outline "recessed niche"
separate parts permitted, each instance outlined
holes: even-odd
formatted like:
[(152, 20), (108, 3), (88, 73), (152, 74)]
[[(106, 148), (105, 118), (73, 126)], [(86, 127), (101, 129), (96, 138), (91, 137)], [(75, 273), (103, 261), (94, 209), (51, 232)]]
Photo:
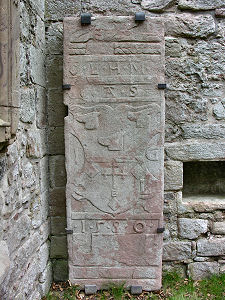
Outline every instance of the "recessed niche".
[(225, 198), (225, 161), (203, 161), (199, 162), (184, 162), (183, 167), (183, 198), (195, 196), (208, 198), (207, 196), (214, 198), (218, 196), (220, 199), (221, 197)]

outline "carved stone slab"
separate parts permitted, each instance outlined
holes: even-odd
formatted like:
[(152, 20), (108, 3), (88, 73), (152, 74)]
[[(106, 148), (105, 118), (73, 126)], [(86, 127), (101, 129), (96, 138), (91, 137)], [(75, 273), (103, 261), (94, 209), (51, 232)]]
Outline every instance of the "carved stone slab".
[(73, 234), (68, 235), (69, 255), (69, 275), (71, 282), (81, 285), (94, 284), (99, 288), (111, 281), (118, 282), (126, 282), (127, 286), (135, 285), (142, 286), (144, 290), (155, 290), (161, 287), (162, 233), (157, 233), (157, 228), (162, 227), (163, 187), (163, 171), (164, 91), (157, 88), (158, 83), (164, 83), (164, 37), (163, 24), (161, 18), (148, 18), (144, 23), (135, 23), (134, 17), (94, 17), (91, 25), (82, 26), (79, 18), (70, 18), (64, 19), (64, 84), (71, 84), (71, 89), (64, 92), (64, 102), (68, 107), (68, 115), (65, 119), (65, 131), (67, 182), (67, 228), (73, 230)]

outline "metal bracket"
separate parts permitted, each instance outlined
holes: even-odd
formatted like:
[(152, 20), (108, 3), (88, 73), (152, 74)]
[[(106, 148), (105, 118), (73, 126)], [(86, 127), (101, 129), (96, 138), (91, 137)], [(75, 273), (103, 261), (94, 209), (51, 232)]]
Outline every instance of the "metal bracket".
[(140, 295), (142, 292), (143, 291), (142, 286), (136, 286), (132, 285), (131, 288), (131, 294), (134, 295)]
[(139, 12), (135, 13), (135, 21), (137, 22), (141, 22), (145, 21), (146, 17), (145, 19), (145, 13), (143, 12)]
[(69, 84), (64, 84), (63, 86), (62, 84), (62, 89), (65, 90), (70, 90), (71, 89), (71, 85)]
[(165, 83), (161, 84), (163, 83), (159, 84), (158, 85), (158, 89), (166, 89), (167, 87), (167, 85)]
[(90, 25), (91, 23), (91, 14), (89, 13), (82, 13), (81, 16), (81, 25)]
[(66, 234), (73, 234), (73, 230), (65, 228)]
[(159, 228), (161, 227), (157, 228), (157, 233), (162, 233), (166, 230), (165, 229), (164, 227)]

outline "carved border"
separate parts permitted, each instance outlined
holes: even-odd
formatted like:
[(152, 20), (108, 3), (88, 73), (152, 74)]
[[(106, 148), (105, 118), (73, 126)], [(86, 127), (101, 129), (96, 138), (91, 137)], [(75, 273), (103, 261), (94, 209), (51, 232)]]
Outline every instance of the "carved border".
[(2, 149), (6, 142), (10, 140), (16, 133), (18, 121), (19, 99), (19, 70), (18, 66), (19, 62), (19, 34), (20, 30), (19, 15), (19, 2), (16, 0), (9, 0), (5, 1), (0, 1), (0, 92), (0, 149)]

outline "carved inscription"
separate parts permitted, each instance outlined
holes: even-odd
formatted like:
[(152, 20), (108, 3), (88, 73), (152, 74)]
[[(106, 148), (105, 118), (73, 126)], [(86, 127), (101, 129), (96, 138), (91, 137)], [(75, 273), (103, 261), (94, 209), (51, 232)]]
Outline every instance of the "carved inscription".
[(96, 17), (90, 26), (81, 26), (79, 18), (65, 18), (64, 23), (64, 84), (71, 84), (71, 89), (64, 94), (64, 101), (68, 108), (68, 115), (65, 119), (66, 167), (67, 171), (67, 227), (73, 230), (73, 235), (68, 236), (70, 269), (70, 280), (77, 284), (96, 284), (99, 289), (108, 279), (113, 278), (118, 281), (126, 278), (126, 285), (142, 285), (143, 289), (150, 290), (159, 288), (161, 284), (161, 261), (162, 235), (157, 233), (157, 228), (162, 227), (163, 163), (164, 103), (164, 92), (157, 89), (157, 85), (164, 80), (163, 57), (164, 53), (163, 26), (160, 18), (153, 18), (139, 24), (135, 23), (132, 17)]

